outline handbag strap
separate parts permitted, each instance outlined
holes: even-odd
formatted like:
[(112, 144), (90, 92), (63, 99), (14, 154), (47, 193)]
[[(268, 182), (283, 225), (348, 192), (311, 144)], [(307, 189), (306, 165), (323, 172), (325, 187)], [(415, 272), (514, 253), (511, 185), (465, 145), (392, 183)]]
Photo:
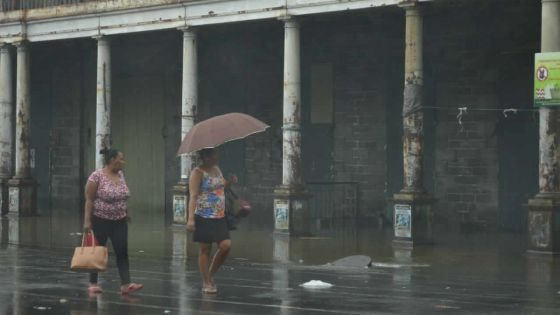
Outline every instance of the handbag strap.
[(82, 250), (85, 246), (85, 238), (87, 234), (91, 234), (93, 247), (95, 248), (96, 247), (95, 240), (94, 232), (91, 228), (89, 232), (90, 233), (84, 233), (82, 238), (82, 242), (81, 244)]

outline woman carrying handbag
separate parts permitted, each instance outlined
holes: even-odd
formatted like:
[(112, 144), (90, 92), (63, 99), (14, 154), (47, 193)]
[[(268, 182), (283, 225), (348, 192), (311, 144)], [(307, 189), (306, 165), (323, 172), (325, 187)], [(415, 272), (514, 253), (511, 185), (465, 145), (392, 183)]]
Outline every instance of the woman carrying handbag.
[[(105, 246), (108, 239), (110, 239), (115, 253), (121, 282), (121, 294), (125, 295), (144, 288), (141, 284), (131, 283), (130, 278), (128, 252), (128, 222), (129, 218), (127, 204), (130, 192), (125, 180), (122, 170), (125, 163), (123, 153), (115, 149), (104, 149), (100, 153), (104, 155), (105, 166), (101, 169), (94, 171), (89, 178), (85, 189), (86, 200), (85, 204), (84, 227), (84, 233), (93, 232), (100, 246)], [(98, 273), (93, 271), (90, 275), (90, 283), (88, 289), (89, 294), (100, 294), (102, 290), (98, 283)]]

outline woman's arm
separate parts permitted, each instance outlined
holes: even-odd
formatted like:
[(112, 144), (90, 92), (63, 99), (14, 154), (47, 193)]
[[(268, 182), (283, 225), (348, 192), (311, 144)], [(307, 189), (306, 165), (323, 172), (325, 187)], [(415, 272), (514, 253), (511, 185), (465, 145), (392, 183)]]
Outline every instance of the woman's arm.
[(225, 180), (225, 187), (228, 188), (232, 186), (233, 184), (237, 184), (238, 183), (238, 179), (236, 175), (234, 174), (230, 174), (227, 180)]
[(196, 203), (199, 194), (201, 179), (202, 181), (202, 176), (201, 172), (196, 169), (193, 169), (190, 175), (189, 182), (189, 201), (188, 210), (187, 229), (193, 231), (195, 227), (194, 224), (195, 217)]
[(88, 180), (88, 181), (85, 188), (85, 195), (86, 199), (85, 203), (84, 220), (84, 230), (87, 232), (92, 229), (91, 216), (92, 218), (93, 208), (93, 204), (96, 197), (97, 187), (97, 183)]

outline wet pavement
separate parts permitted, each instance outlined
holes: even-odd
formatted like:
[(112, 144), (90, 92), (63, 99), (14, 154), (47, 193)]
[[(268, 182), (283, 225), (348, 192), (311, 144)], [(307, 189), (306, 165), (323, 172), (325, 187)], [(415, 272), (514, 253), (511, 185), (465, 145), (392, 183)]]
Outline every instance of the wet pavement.
[[(330, 314), (558, 314), (560, 309), (560, 258), (526, 255), (524, 236), (489, 233), (468, 234), (449, 233), (436, 235), (436, 245), (410, 250), (396, 249), (391, 246), (390, 231), (353, 227), (316, 231), (313, 238), (290, 238), (274, 236), (269, 229), (258, 225), (244, 224), (232, 234), (234, 244), (231, 257), (216, 278), (219, 291), (216, 296), (202, 295), (196, 261), (196, 248), (183, 228), (165, 228), (163, 223), (152, 218), (133, 222), (130, 233), (131, 270), (133, 281), (143, 283), (145, 289), (126, 298), (120, 295), (117, 271), (111, 256), (109, 272), (100, 275), (104, 293), (98, 296), (87, 296), (87, 275), (69, 271), (69, 261), (75, 245), (80, 241), (78, 219), (48, 217), (2, 220), (0, 259), (0, 314)], [(370, 267), (350, 263), (342, 266), (328, 264), (349, 255), (365, 255), (373, 259)], [(312, 280), (320, 280), (334, 285), (325, 289), (307, 289), (299, 285)]]

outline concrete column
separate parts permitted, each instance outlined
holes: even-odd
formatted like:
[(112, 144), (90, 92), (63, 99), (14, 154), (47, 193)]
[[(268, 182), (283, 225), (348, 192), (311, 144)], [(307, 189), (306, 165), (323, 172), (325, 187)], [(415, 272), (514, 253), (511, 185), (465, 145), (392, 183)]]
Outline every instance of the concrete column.
[[(528, 229), (529, 233), (529, 251), (552, 253), (560, 251), (560, 147), (560, 109), (553, 107), (541, 107), (539, 113), (539, 194), (529, 201)], [(542, 0), (541, 52), (560, 52), (560, 0)]]
[(104, 36), (96, 37), (97, 43), (97, 55), (96, 112), (96, 145), (95, 149), (96, 159), (96, 169), (102, 168), (104, 163), (103, 156), (98, 153), (104, 148), (110, 148), (112, 143), (111, 142), (111, 61), (110, 40)]
[(12, 75), (12, 60), (9, 46), (6, 44), (0, 44), (0, 133), (0, 213), (4, 214), (8, 212), (8, 189), (7, 182), (13, 175), (13, 130), (14, 120), (13, 109), (14, 105)]
[(283, 18), (285, 29), (284, 54), (283, 126), (283, 162), (282, 185), (275, 190), (274, 208), (275, 212), (275, 229), (276, 233), (301, 235), (309, 234), (310, 230), (308, 202), (309, 196), (304, 187), (302, 172), (301, 149), (301, 101), (300, 36), (300, 26), (298, 21), (292, 17)]
[(404, 169), (404, 187), (403, 191), (410, 192), (423, 192), (423, 178), (422, 174), (423, 168), (423, 113), (421, 109), (423, 101), (422, 99), (423, 85), (423, 35), (423, 17), (417, 5), (405, 6), (406, 14), (405, 57), (405, 79), (403, 117), (403, 126), (404, 130), (403, 139)]
[[(182, 98), (182, 110), (181, 141), (193, 126), (198, 103), (198, 69), (197, 46), (197, 37), (195, 31), (190, 28), (183, 29), (183, 53)], [(188, 178), (192, 169), (193, 160), (191, 156), (181, 156), (181, 175)]]
[(29, 50), (27, 42), (21, 42), (17, 44), (17, 67), (16, 90), (16, 137), (15, 141), (16, 147), (16, 165), (15, 178), (24, 179), (31, 177), (30, 168), (30, 65)]
[(405, 10), (406, 21), (405, 46), (405, 66), (403, 116), (403, 161), (404, 171), (403, 190), (394, 196), (395, 207), (394, 212), (394, 243), (400, 245), (411, 246), (424, 243), (431, 243), (432, 234), (431, 223), (432, 214), (431, 209), (432, 198), (426, 193), (423, 187), (423, 137), (424, 133), (423, 96), (423, 17), (421, 8), (417, 2), (412, 0), (402, 3), (401, 7)]
[[(189, 27), (179, 29), (183, 32), (183, 55), (182, 78), (182, 96), (181, 119), (181, 141), (194, 125), (198, 102), (198, 67), (197, 44), (197, 35), (195, 30)], [(188, 178), (193, 167), (194, 159), (192, 155), (183, 155), (180, 159), (180, 181), (173, 188), (173, 224), (186, 225), (188, 214)]]
[[(560, 193), (560, 148), (558, 145), (560, 141), (560, 112), (557, 108), (543, 107), (539, 110), (540, 120), (540, 136), (539, 147), (540, 151), (539, 176), (539, 192), (542, 194), (554, 194), (556, 195)], [(542, 0), (542, 7), (541, 52), (560, 52), (560, 0)]]
[(16, 44), (17, 48), (16, 94), (16, 125), (15, 132), (16, 136), (15, 143), (15, 175), (13, 179), (8, 182), (9, 188), (9, 212), (23, 216), (36, 215), (36, 182), (31, 178), (30, 159), (30, 75), (30, 59), (28, 43), (25, 40)]
[(301, 102), (300, 35), (300, 26), (297, 20), (288, 17), (285, 21), (284, 67), (283, 115), (283, 160), (282, 185), (290, 187), (302, 186), (301, 165)]

